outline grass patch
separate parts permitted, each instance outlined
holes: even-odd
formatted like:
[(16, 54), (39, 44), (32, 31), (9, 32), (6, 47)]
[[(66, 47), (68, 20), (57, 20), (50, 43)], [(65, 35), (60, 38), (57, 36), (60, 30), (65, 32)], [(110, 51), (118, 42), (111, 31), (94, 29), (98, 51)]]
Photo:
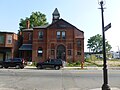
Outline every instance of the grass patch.
[[(93, 66), (102, 67), (103, 65), (103, 59), (99, 60), (99, 59), (92, 60), (94, 59), (90, 60), (92, 59), (87, 59), (86, 58), (85, 63), (87, 63), (87, 66)], [(107, 60), (107, 65), (110, 67), (120, 67), (120, 60), (118, 59), (113, 59), (111, 60)], [(89, 64), (88, 65), (88, 63), (89, 63)]]

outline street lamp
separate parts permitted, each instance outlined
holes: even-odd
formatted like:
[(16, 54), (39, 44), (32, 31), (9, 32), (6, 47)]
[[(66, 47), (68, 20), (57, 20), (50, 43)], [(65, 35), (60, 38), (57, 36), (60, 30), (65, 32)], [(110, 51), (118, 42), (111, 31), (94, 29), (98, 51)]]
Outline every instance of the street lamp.
[(104, 80), (103, 78), (104, 82), (102, 86), (102, 90), (110, 90), (110, 88), (108, 84), (108, 79), (107, 70), (106, 57), (106, 51), (105, 38), (104, 24), (104, 15), (103, 14), (104, 10), (103, 6), (105, 5), (105, 0), (98, 0), (100, 6), (101, 6), (100, 10), (101, 9), (102, 23), (102, 28), (103, 42), (103, 61), (104, 59), (103, 68), (103, 74)]

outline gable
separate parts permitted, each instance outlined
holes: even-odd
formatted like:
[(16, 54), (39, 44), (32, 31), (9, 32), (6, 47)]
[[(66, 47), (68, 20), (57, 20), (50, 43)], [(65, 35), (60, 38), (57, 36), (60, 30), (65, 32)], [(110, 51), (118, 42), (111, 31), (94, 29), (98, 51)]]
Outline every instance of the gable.
[(59, 20), (51, 24), (48, 28), (61, 28), (59, 29), (64, 28), (74, 28), (74, 26), (66, 21), (62, 19), (59, 19)]

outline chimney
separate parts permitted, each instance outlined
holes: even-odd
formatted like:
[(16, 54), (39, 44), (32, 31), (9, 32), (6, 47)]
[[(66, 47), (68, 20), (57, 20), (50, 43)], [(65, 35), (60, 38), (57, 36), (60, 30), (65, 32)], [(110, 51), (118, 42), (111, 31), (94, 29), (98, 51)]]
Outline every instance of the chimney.
[(26, 22), (26, 28), (29, 29), (30, 27), (30, 21), (28, 19)]

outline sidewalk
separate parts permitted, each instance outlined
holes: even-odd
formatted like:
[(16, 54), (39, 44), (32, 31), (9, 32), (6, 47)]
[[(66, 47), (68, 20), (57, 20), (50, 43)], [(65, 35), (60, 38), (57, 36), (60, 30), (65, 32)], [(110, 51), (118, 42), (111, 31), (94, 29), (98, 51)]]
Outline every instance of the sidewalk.
[[(103, 67), (83, 67), (83, 69), (80, 68), (82, 67), (65, 67), (62, 69), (68, 69), (81, 70), (79, 69), (84, 70), (103, 70)], [(113, 70), (120, 70), (120, 67), (108, 67), (108, 69)], [(24, 68), (30, 68), (28, 69), (33, 68), (37, 68), (34, 66), (27, 66)]]
[[(103, 70), (103, 67), (83, 67), (83, 69), (88, 70)], [(81, 67), (64, 67), (64, 69), (81, 69)], [(120, 70), (120, 67), (108, 67), (108, 69), (113, 70)]]

